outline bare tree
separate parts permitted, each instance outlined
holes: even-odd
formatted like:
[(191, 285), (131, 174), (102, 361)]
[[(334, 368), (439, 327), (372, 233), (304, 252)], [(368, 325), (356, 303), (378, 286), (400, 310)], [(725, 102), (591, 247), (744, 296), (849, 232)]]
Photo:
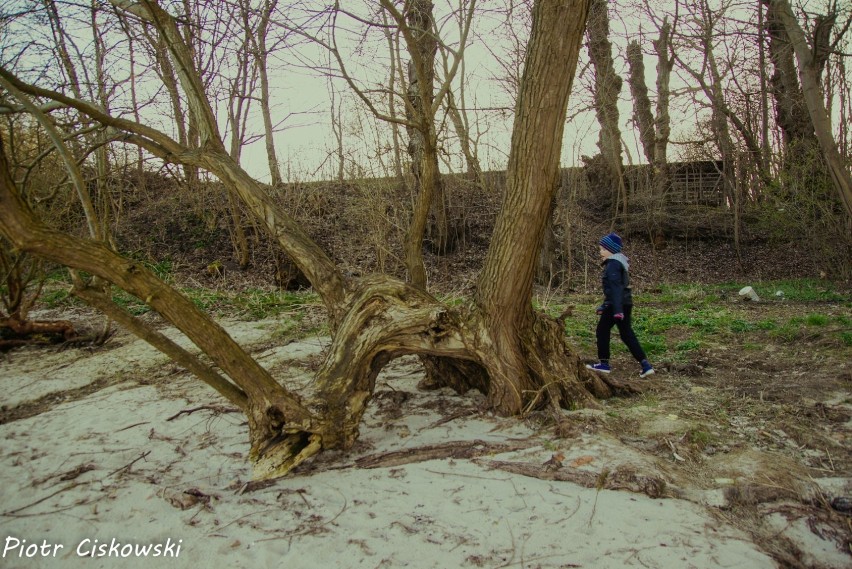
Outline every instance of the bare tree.
[[(832, 132), (831, 125), (825, 106), (825, 99), (820, 86), (819, 77), (827, 57), (819, 48), (826, 42), (817, 43), (815, 51), (809, 47), (804, 34), (793, 13), (787, 0), (770, 0), (770, 12), (780, 21), (794, 51), (798, 65), (798, 74), (803, 90), (804, 100), (810, 119), (810, 128), (815, 134), (839, 198), (846, 211), (848, 227), (852, 222), (852, 178), (838, 151)], [(817, 39), (825, 37), (825, 33), (817, 29)]]
[(769, 54), (775, 71), (769, 80), (775, 101), (777, 123), (782, 132), (786, 153), (807, 152), (818, 145), (808, 113), (795, 63), (795, 55), (784, 25), (782, 9), (779, 5), (771, 0), (761, 0), (767, 7), (765, 22), (769, 37)]
[[(191, 150), (150, 126), (107, 114), (98, 105), (26, 82), (3, 67), (0, 76), (29, 96), (70, 106), (163, 159), (189, 163), (212, 173), (228, 186), (309, 278), (328, 309), (333, 338), (326, 360), (316, 375), (318, 399), (308, 402), (289, 392), (230, 338), (227, 333), (189, 301), (142, 266), (93, 241), (73, 237), (39, 221), (23, 201), (0, 151), (0, 233), (17, 247), (102, 277), (144, 301), (188, 336), (222, 372), (201, 368), (195, 373), (247, 414), (255, 477), (279, 476), (323, 449), (349, 447), (357, 437), (360, 419), (371, 397), (378, 372), (391, 359), (409, 353), (433, 356), (466, 374), (446, 378), (459, 388), (481, 388), (494, 411), (511, 415), (542, 406), (567, 407), (594, 405), (594, 398), (611, 395), (611, 387), (586, 370), (565, 340), (562, 324), (532, 309), (532, 286), (535, 263), (557, 182), (566, 110), (588, 10), (586, 0), (538, 0), (535, 4), (510, 153), (507, 189), (473, 303), (468, 306), (447, 307), (418, 287), (381, 275), (346, 282), (333, 262), (227, 153), (194, 61), (172, 16), (150, 0), (143, 4), (112, 0), (120, 8), (131, 12), (165, 39), (182, 82), (182, 87), (199, 129), (200, 145)], [(85, 282), (79, 292), (86, 299)]]
[(271, 31), (271, 20), (277, 8), (277, 0), (263, 0), (256, 32), (251, 36), (255, 63), (260, 81), (260, 92), (259, 103), (262, 115), (265, 135), (264, 140), (271, 178), (271, 184), (276, 187), (282, 184), (281, 172), (274, 140), (275, 127), (272, 121), (270, 87), (268, 63), (269, 54), (273, 52), (276, 46), (281, 40), (275, 41), (273, 45), (269, 45), (269, 35)]
[(613, 189), (613, 223), (618, 214), (620, 204), (622, 213), (626, 218), (628, 211), (628, 193), (623, 174), (622, 143), (619, 122), (618, 98), (622, 87), (622, 78), (615, 72), (612, 54), (612, 46), (609, 36), (610, 30), (609, 25), (608, 4), (607, 0), (592, 0), (587, 33), (590, 58), (595, 70), (594, 85), (595, 110), (600, 126), (598, 145), (604, 168), (604, 175), (596, 182)]
[[(383, 10), (381, 13), (383, 28), (387, 42), (390, 59), (388, 67), (387, 107), (388, 117), (397, 118), (397, 106), (395, 92), (398, 77), (403, 77), (401, 65), (400, 46), (400, 34), (398, 29), (393, 29), (389, 24), (387, 12)], [(388, 123), (391, 128), (394, 172), (397, 178), (404, 183), (405, 179), (403, 171), (402, 162), (400, 123), (393, 120)]]
[(675, 59), (671, 52), (672, 25), (666, 16), (660, 25), (658, 38), (652, 42), (657, 58), (657, 88), (656, 117), (652, 111), (652, 105), (645, 80), (644, 54), (640, 43), (636, 41), (629, 41), (626, 54), (630, 72), (628, 80), (633, 98), (634, 122), (639, 130), (639, 136), (645, 156), (652, 169), (652, 178), (649, 191), (650, 223), (653, 241), (657, 245), (664, 237), (661, 226), (661, 219), (665, 205), (664, 200), (669, 181), (668, 170), (667, 149), (671, 131), (669, 106), (670, 96), (670, 79)]
[[(448, 90), (445, 103), (446, 110), (450, 117), (466, 162), (468, 175), (473, 178), (482, 190), (488, 191), (488, 185), (484, 177), (476, 146), (476, 141), (472, 139), (469, 119), (465, 107), (466, 98), (465, 93), (465, 66), (463, 58), (458, 74), (461, 78), (459, 89), (458, 102), (453, 89)], [(450, 74), (450, 54), (446, 46), (439, 46), (445, 76)], [(459, 33), (464, 34), (464, 22), (459, 20)]]
[(383, 112), (370, 96), (375, 90), (365, 88), (350, 73), (341, 53), (336, 34), (338, 17), (344, 16), (372, 27), (388, 28), (386, 24), (370, 21), (336, 6), (331, 9), (330, 26), (331, 39), (326, 42), (294, 25), (292, 31), (301, 34), (326, 49), (334, 56), (339, 72), (356, 95), (378, 119), (404, 126), (409, 132), (409, 153), (412, 157), (412, 170), (417, 184), (411, 221), (406, 239), (405, 262), (410, 282), (425, 290), (427, 277), (423, 256), (423, 244), (429, 224), (430, 211), (435, 217), (430, 237), (437, 251), (445, 251), (450, 242), (445, 198), (439, 168), (436, 118), (462, 61), (476, 1), (470, 0), (462, 12), (463, 24), (458, 47), (452, 50), (453, 58), (447, 76), (436, 86), (434, 60), (439, 40), (432, 19), (432, 2), (427, 0), (416, 0), (404, 3), (401, 11), (394, 0), (380, 0), (379, 4), (402, 38), (410, 58), (406, 75), (405, 92), (402, 98), (406, 110), (404, 118)]

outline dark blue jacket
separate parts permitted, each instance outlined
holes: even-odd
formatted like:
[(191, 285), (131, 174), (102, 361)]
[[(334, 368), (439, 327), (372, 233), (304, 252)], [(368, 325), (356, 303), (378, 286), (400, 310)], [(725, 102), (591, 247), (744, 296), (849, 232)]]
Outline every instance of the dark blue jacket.
[(605, 306), (612, 306), (614, 314), (624, 313), (624, 306), (633, 305), (631, 289), (629, 282), (629, 265), (626, 257), (621, 254), (615, 254), (602, 263), (604, 268), (602, 278)]

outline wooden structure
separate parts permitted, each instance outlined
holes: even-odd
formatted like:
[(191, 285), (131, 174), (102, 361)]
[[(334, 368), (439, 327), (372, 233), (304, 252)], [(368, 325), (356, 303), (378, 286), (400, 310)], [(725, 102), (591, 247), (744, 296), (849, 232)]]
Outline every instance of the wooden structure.
[[(724, 186), (724, 162), (719, 160), (706, 160), (704, 161), (674, 162), (669, 163), (669, 186), (666, 192), (666, 203), (673, 205), (697, 205), (715, 207), (725, 207)], [(646, 164), (631, 166), (626, 166), (624, 173), (629, 190), (631, 203), (641, 202), (643, 197), (650, 196), (654, 179), (652, 167)], [(568, 188), (578, 196), (587, 199), (602, 195), (611, 195), (610, 188), (591, 188), (584, 167), (563, 168), (562, 183), (564, 188)]]
[(670, 185), (667, 194), (667, 202), (675, 204), (685, 204), (715, 206), (722, 206), (724, 202), (724, 192), (723, 161), (696, 161), (694, 162), (678, 162), (669, 164)]

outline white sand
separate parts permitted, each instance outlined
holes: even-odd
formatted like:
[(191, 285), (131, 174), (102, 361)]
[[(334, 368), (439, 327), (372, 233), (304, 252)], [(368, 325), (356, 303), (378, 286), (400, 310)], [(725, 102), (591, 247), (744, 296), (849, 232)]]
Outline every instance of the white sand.
[[(13, 352), (0, 362), (0, 382), (6, 406), (74, 388), (107, 377), (111, 385), (79, 399), (60, 403), (43, 413), (0, 426), (3, 443), (0, 459), (0, 538), (11, 547), (0, 561), (0, 567), (122, 567), (451, 568), (455, 567), (596, 568), (773, 568), (778, 565), (743, 533), (726, 524), (701, 505), (677, 499), (653, 499), (635, 493), (591, 490), (569, 483), (543, 481), (487, 468), (488, 460), (437, 460), (389, 468), (365, 469), (351, 465), (360, 456), (453, 441), (501, 442), (533, 438), (531, 448), (493, 458), (541, 464), (559, 449), (568, 461), (585, 455), (593, 458), (585, 467), (595, 472), (627, 462), (651, 470), (654, 463), (597, 435), (551, 441), (548, 432), (538, 434), (520, 422), (475, 413), (476, 398), (459, 398), (447, 392), (423, 393), (415, 389), (419, 373), (409, 362), (393, 362), (381, 377), (378, 392), (403, 399), (401, 417), (388, 419), (383, 413), (391, 402), (378, 397), (366, 415), (358, 445), (350, 454), (328, 454), (322, 461), (336, 469), (287, 477), (264, 489), (240, 492), (250, 477), (246, 428), (241, 415), (203, 410), (166, 421), (178, 412), (203, 405), (228, 406), (211, 389), (180, 371), (143, 343), (121, 333), (120, 348), (91, 352)], [(291, 383), (307, 382), (308, 375), (297, 369), (280, 371), (286, 360), (318, 353), (325, 341), (318, 339), (262, 350), (257, 359)], [(107, 554), (127, 545), (171, 544), (169, 557), (87, 557), (96, 539)], [(230, 331), (246, 345), (265, 339), (273, 323), (228, 323)], [(437, 424), (446, 415), (432, 409), (450, 406), (472, 409), (472, 415)], [(75, 477), (59, 478), (83, 465), (88, 469)]]

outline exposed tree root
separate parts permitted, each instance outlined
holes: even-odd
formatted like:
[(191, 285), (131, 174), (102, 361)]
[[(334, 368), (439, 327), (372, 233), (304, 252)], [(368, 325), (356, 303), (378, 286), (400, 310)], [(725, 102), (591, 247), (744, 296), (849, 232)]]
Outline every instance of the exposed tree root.
[(625, 490), (646, 495), (652, 498), (661, 498), (670, 497), (679, 498), (683, 496), (682, 490), (671, 485), (661, 478), (654, 476), (641, 475), (630, 469), (620, 468), (613, 471), (604, 470), (599, 473), (563, 466), (556, 468), (548, 464), (542, 465), (514, 462), (489, 461), (479, 463), (490, 468), (544, 480), (571, 482), (587, 488), (615, 490)]
[(0, 318), (0, 351), (5, 351), (15, 347), (31, 344), (53, 344), (74, 341), (79, 337), (72, 323), (68, 321), (61, 320), (53, 321), (21, 320), (14, 318)]
[(517, 451), (541, 445), (538, 441), (523, 440), (504, 444), (490, 443), (478, 440), (458, 441), (437, 445), (430, 445), (417, 448), (372, 455), (356, 460), (356, 465), (361, 468), (369, 469), (387, 467), (393, 467), (426, 461), (451, 458), (458, 459), (469, 459), (483, 456)]
[[(556, 320), (542, 314), (533, 314), (531, 327), (520, 338), (490, 329), (485, 317), (473, 307), (449, 307), (421, 290), (385, 275), (372, 275), (357, 283), (324, 363), (316, 376), (317, 395), (308, 406), (314, 418), (306, 422), (296, 422), (286, 412), (269, 414), (259, 412), (249, 425), (254, 425), (252, 459), (255, 464), (255, 478), (279, 476), (322, 449), (349, 449), (358, 438), (361, 419), (374, 393), (376, 376), (388, 362), (403, 355), (418, 354), (428, 373), (422, 387), (451, 387), (460, 394), (475, 388), (487, 397), (492, 410), (501, 415), (519, 415), (538, 409), (550, 409), (559, 413), (565, 408), (597, 407), (597, 398), (610, 397), (614, 392), (633, 391), (629, 384), (608, 383), (586, 370), (581, 360), (565, 339), (563, 328)], [(450, 456), (473, 451), (456, 448), (424, 449), (424, 458), (396, 458), (387, 460), (417, 461)]]

